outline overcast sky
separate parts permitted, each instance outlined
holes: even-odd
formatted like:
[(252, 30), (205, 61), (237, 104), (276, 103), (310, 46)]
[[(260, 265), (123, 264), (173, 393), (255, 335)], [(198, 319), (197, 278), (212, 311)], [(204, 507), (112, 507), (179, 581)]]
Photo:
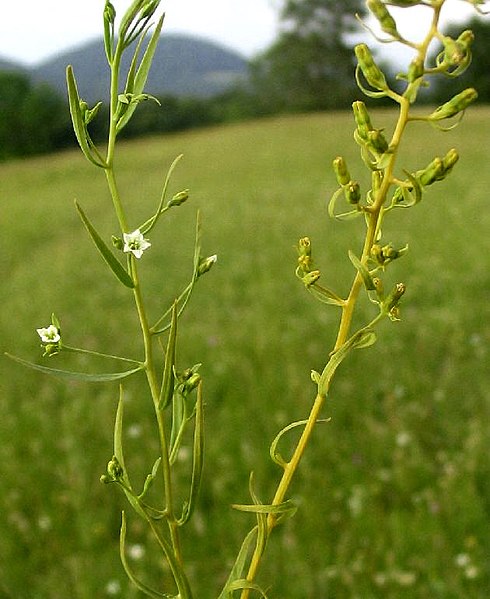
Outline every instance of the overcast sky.
[[(105, 0), (19, 0), (15, 1), (1, 0), (0, 15), (0, 57), (11, 59), (28, 64), (34, 64), (65, 50), (101, 35), (101, 14)], [(221, 43), (249, 57), (266, 48), (273, 40), (277, 32), (277, 9), (283, 0), (162, 0), (162, 6), (166, 13), (165, 31), (196, 34)], [(446, 8), (445, 17), (458, 20), (471, 13), (471, 7), (460, 0), (450, 0)], [(410, 35), (418, 35), (421, 15), (427, 8), (401, 9), (405, 18), (410, 15), (406, 29)], [(131, 0), (112, 0), (119, 15), (131, 4)]]

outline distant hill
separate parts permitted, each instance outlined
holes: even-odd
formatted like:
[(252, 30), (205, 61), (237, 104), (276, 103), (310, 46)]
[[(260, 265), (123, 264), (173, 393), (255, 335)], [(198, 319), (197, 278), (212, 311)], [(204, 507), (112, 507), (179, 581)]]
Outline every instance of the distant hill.
[[(153, 95), (168, 95), (202, 98), (210, 97), (224, 91), (233, 84), (245, 80), (247, 75), (247, 61), (240, 54), (209, 41), (187, 35), (162, 35), (148, 80), (146, 90)], [(32, 80), (37, 83), (47, 83), (61, 93), (65, 93), (65, 70), (68, 63), (73, 66), (79, 87), (80, 95), (89, 103), (107, 99), (108, 77), (109, 71), (105, 56), (102, 39), (98, 39), (46, 61), (29, 70)], [(129, 52), (122, 66), (127, 70), (129, 66), (130, 57)]]
[(1, 59), (0, 57), (0, 71), (7, 72), (27, 72), (27, 71), (26, 67), (25, 67), (19, 63), (6, 59)]

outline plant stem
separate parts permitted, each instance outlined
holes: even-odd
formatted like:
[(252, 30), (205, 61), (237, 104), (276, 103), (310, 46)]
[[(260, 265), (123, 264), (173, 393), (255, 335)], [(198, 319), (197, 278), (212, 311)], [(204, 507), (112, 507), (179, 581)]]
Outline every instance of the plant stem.
[[(383, 172), (383, 179), (372, 205), (366, 211), (367, 217), (367, 227), (360, 261), (365, 263), (378, 236), (383, 215), (383, 207), (386, 201), (389, 190), (393, 182), (393, 174), (399, 148), (405, 128), (409, 120), (410, 103), (408, 99), (410, 84), (408, 84), (405, 96), (395, 95), (399, 106), (399, 114), (390, 145), (391, 157)], [(283, 474), (277, 488), (272, 503), (273, 507), (279, 505), (284, 501), (287, 492), (304, 453), (327, 396), (325, 391), (325, 395), (317, 394), (315, 399), (302, 434), (295, 448), (290, 461), (285, 465)], [(359, 294), (363, 286), (362, 276), (356, 271), (347, 299), (342, 307), (342, 312), (335, 344), (332, 353), (338, 350), (348, 339)], [(418, 47), (419, 55), (424, 61), (431, 41), (437, 33), (440, 13), (444, 0), (438, 6), (434, 7), (434, 14), (430, 29), (426, 37)], [(251, 583), (255, 580), (265, 548), (266, 543), (258, 542), (252, 555), (246, 579)], [(267, 518), (266, 531), (266, 541), (277, 522), (277, 515), (269, 513)], [(241, 593), (241, 599), (249, 599), (251, 589), (243, 589)]]

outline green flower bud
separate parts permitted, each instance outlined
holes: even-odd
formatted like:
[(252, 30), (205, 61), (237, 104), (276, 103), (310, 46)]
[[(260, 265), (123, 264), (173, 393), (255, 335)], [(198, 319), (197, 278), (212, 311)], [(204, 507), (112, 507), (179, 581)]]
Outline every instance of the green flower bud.
[(418, 172), (416, 175), (419, 181), (422, 186), (428, 186), (441, 179), (444, 175), (444, 167), (443, 162), (440, 157), (436, 157), (424, 170)]
[(179, 206), (188, 200), (189, 196), (189, 191), (190, 190), (186, 189), (174, 195), (172, 199), (169, 201), (167, 205), (168, 207)]
[(109, 462), (107, 466), (107, 475), (110, 481), (118, 481), (122, 479), (124, 473), (123, 469), (115, 455)]
[(124, 242), (122, 238), (112, 235), (111, 238), (112, 243), (115, 248), (122, 251), (124, 247)]
[(458, 153), (454, 148), (449, 150), (443, 159), (444, 175), (446, 176), (452, 169), (460, 157)]
[(116, 15), (116, 11), (112, 3), (108, 0), (106, 0), (106, 2), (103, 13), (103, 17), (105, 22), (112, 24), (114, 23)]
[(389, 294), (383, 302), (383, 309), (386, 313), (390, 313), (394, 309), (397, 307), (399, 301), (404, 294), (406, 290), (405, 284), (401, 283), (397, 283)]
[(311, 287), (313, 284), (317, 282), (320, 277), (320, 272), (319, 270), (316, 270), (309, 272), (302, 277), (302, 280), (304, 284), (307, 288)]
[(399, 37), (395, 21), (381, 0), (367, 0), (367, 4), (368, 8), (371, 12), (376, 18), (378, 20), (383, 31), (395, 37)]
[(356, 205), (359, 203), (361, 196), (359, 183), (355, 181), (351, 181), (343, 187), (344, 194), (347, 201), (351, 204)]
[(478, 95), (476, 90), (473, 88), (467, 88), (462, 92), (453, 97), (447, 102), (436, 109), (428, 118), (435, 121), (452, 117), (464, 110), (473, 102), (477, 99)]
[(298, 267), (305, 273), (309, 273), (312, 269), (311, 244), (309, 237), (304, 237), (299, 240), (298, 249), (298, 255), (299, 253), (298, 262)]
[(411, 83), (418, 79), (424, 75), (425, 69), (424, 61), (420, 57), (416, 57), (410, 64), (408, 69), (407, 78), (409, 83)]
[(366, 44), (358, 44), (355, 48), (355, 53), (358, 60), (358, 63), (368, 84), (374, 88), (381, 90), (387, 90), (388, 86), (384, 75), (375, 62), (369, 48)]
[(217, 260), (217, 256), (216, 254), (203, 259), (202, 258), (199, 264), (197, 272), (197, 276), (199, 277), (203, 275), (209, 271), (216, 262)]
[(348, 169), (344, 158), (339, 156), (340, 157), (335, 158), (333, 162), (333, 167), (338, 183), (342, 186), (347, 185), (351, 179)]
[(183, 393), (186, 395), (190, 393), (192, 391), (198, 386), (202, 379), (200, 374), (196, 372), (191, 375), (185, 382), (183, 386)]
[(365, 104), (361, 101), (355, 101), (352, 105), (354, 116), (355, 121), (357, 125), (357, 132), (362, 139), (366, 140), (369, 132), (374, 129), (371, 123), (370, 117)]
[(367, 136), (368, 144), (373, 150), (380, 154), (385, 153), (388, 149), (388, 143), (380, 129), (374, 129), (368, 132)]

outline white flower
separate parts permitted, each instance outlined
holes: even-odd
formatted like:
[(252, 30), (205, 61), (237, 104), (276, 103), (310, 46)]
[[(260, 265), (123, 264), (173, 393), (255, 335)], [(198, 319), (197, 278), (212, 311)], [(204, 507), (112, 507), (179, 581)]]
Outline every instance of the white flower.
[(123, 251), (127, 253), (130, 252), (137, 258), (141, 258), (143, 252), (151, 246), (151, 244), (148, 240), (144, 239), (144, 237), (140, 230), (141, 229), (137, 229), (131, 233), (123, 233), (124, 244)]
[(58, 343), (61, 339), (59, 329), (54, 325), (52, 324), (45, 328), (40, 328), (36, 329), (43, 343), (54, 344)]

